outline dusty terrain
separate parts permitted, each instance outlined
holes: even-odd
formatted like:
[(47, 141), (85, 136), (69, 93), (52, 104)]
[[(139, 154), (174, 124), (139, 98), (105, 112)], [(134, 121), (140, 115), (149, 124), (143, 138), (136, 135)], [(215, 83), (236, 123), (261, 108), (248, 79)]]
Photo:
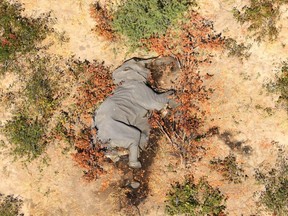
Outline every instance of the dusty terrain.
[[(207, 129), (214, 126), (219, 128), (219, 136), (214, 136), (205, 141), (207, 151), (201, 160), (191, 164), (188, 168), (176, 157), (170, 154), (171, 146), (168, 141), (163, 140), (149, 170), (149, 184), (150, 192), (148, 198), (137, 207), (141, 215), (164, 215), (164, 202), (166, 193), (173, 181), (182, 181), (186, 173), (192, 173), (197, 180), (202, 176), (208, 176), (208, 180), (212, 186), (217, 186), (224, 194), (228, 196), (226, 214), (231, 215), (272, 215), (256, 208), (257, 192), (263, 190), (263, 186), (257, 184), (253, 177), (255, 168), (260, 167), (272, 168), (276, 159), (276, 144), (287, 146), (288, 136), (288, 128), (287, 113), (281, 106), (277, 105), (277, 95), (268, 94), (263, 85), (273, 79), (280, 63), (288, 58), (288, 8), (281, 8), (282, 13), (280, 23), (282, 27), (279, 37), (276, 42), (265, 42), (258, 44), (247, 38), (247, 29), (236, 22), (230, 11), (235, 6), (245, 5), (245, 1), (219, 0), (213, 1), (199, 0), (199, 12), (206, 18), (213, 21), (215, 30), (227, 37), (231, 37), (238, 41), (252, 44), (250, 59), (242, 61), (235, 57), (228, 57), (226, 52), (214, 52), (211, 65), (199, 67), (200, 73), (214, 75), (204, 84), (215, 89), (210, 100), (209, 114), (206, 120)], [(114, 188), (103, 190), (100, 181), (86, 183), (82, 178), (82, 170), (76, 166), (69, 153), (62, 154), (61, 144), (51, 143), (47, 151), (47, 163), (39, 162), (42, 158), (24, 167), (20, 162), (14, 162), (4, 149), (1, 154), (0, 169), (0, 193), (19, 195), (24, 200), (23, 213), (27, 215), (67, 215), (71, 216), (118, 215), (126, 215), (119, 212), (119, 196)], [(106, 42), (90, 30), (96, 25), (89, 13), (89, 5), (95, 1), (71, 0), (21, 0), (25, 8), (25, 15), (34, 16), (44, 12), (52, 11), (52, 15), (56, 18), (55, 29), (64, 33), (70, 40), (64, 44), (57, 42), (50, 47), (49, 52), (67, 57), (71, 55), (81, 59), (105, 61), (108, 66), (116, 67), (124, 60), (133, 54), (126, 55), (126, 50), (119, 45)], [(209, 161), (215, 157), (223, 158), (233, 151), (239, 163), (243, 163), (243, 168), (248, 178), (241, 184), (230, 184), (223, 180), (221, 175), (209, 167)], [(9, 85), (17, 81), (12, 75), (1, 80), (0, 88), (5, 91)], [(12, 116), (2, 103), (0, 115), (1, 125)], [(134, 53), (139, 57), (145, 57), (149, 54)], [(221, 136), (224, 132), (229, 132), (229, 136)], [(232, 143), (240, 143), (237, 149)], [(267, 112), (265, 108), (271, 109), (271, 114)], [(245, 147), (249, 147), (249, 152), (245, 152)], [(2, 135), (1, 139), (6, 141)]]

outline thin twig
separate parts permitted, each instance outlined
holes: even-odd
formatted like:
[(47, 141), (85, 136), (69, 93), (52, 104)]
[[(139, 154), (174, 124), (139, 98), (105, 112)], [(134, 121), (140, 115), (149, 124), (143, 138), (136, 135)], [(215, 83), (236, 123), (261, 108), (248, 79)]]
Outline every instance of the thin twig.
[(169, 135), (168, 134), (163, 127), (159, 122), (157, 119), (156, 121), (159, 127), (162, 132), (167, 138), (173, 146), (176, 145), (177, 147), (177, 144), (173, 142)]
[(139, 207), (136, 205), (134, 205), (136, 208), (139, 215), (140, 216), (141, 216), (141, 213)]
[(182, 165), (184, 160), (183, 159), (182, 150), (181, 146), (180, 146), (176, 143), (172, 141), (172, 140), (161, 124), (160, 124), (158, 120), (156, 120), (157, 123), (159, 127), (163, 134), (165, 134), (165, 135), (172, 145), (174, 148), (175, 146), (180, 150), (180, 154), (179, 154), (181, 159), (181, 163)]

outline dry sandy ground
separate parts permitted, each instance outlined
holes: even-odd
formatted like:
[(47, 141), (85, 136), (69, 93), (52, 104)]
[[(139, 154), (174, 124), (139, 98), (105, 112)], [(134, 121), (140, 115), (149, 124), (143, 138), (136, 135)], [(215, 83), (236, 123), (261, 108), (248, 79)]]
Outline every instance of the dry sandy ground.
[[(257, 185), (253, 177), (254, 169), (261, 166), (271, 168), (275, 162), (276, 151), (273, 143), (277, 142), (282, 145), (287, 145), (288, 137), (288, 124), (286, 111), (276, 105), (277, 96), (268, 94), (262, 85), (274, 77), (277, 68), (282, 60), (288, 59), (288, 40), (287, 35), (288, 17), (287, 8), (280, 8), (283, 12), (280, 23), (283, 27), (278, 40), (273, 43), (263, 43), (259, 45), (246, 38), (247, 34), (245, 26), (240, 26), (232, 16), (231, 9), (235, 6), (245, 5), (246, 1), (218, 0), (213, 1), (199, 0), (200, 12), (203, 16), (213, 21), (215, 30), (235, 39), (239, 42), (253, 43), (250, 59), (241, 62), (238, 58), (227, 57), (227, 53), (215, 53), (212, 65), (199, 68), (202, 74), (208, 73), (215, 75), (205, 84), (215, 90), (210, 101), (210, 112), (206, 127), (218, 126), (221, 133), (228, 131), (231, 133), (230, 140), (242, 142), (242, 146), (250, 146), (252, 150), (250, 155), (244, 154), (239, 150), (233, 150), (222, 140), (216, 137), (210, 138), (207, 143), (208, 152), (201, 161), (194, 163), (188, 171), (179, 160), (169, 154), (169, 143), (165, 146), (161, 146), (150, 169), (150, 185), (151, 193), (144, 203), (140, 204), (139, 208), (142, 215), (163, 215), (165, 194), (173, 180), (182, 180), (187, 172), (193, 173), (197, 179), (205, 175), (213, 186), (218, 186), (224, 194), (228, 196), (226, 212), (230, 215), (272, 215), (266, 212), (257, 210), (255, 192), (263, 189), (262, 185)], [(82, 172), (74, 163), (69, 154), (62, 154), (60, 146), (56, 143), (50, 145), (46, 155), (50, 158), (47, 166), (43, 163), (35, 162), (24, 167), (19, 163), (15, 162), (3, 151), (1, 155), (0, 168), (0, 192), (6, 194), (15, 194), (21, 196), (24, 201), (23, 212), (27, 215), (65, 215), (69, 216), (118, 215), (116, 198), (112, 196), (109, 190), (105, 192), (98, 191), (101, 187), (100, 182), (85, 183), (81, 178)], [(52, 11), (52, 15), (58, 19), (54, 27), (59, 31), (64, 31), (70, 39), (68, 43), (63, 44), (57, 43), (50, 48), (51, 53), (60, 54), (67, 57), (73, 54), (77, 57), (90, 60), (97, 59), (115, 67), (128, 57), (119, 45), (107, 43), (90, 31), (96, 25), (89, 15), (89, 5), (95, 1), (89, 0), (20, 0), (25, 6), (25, 14), (34, 16), (43, 12)], [(243, 163), (244, 170), (248, 177), (243, 184), (229, 184), (221, 179), (221, 175), (209, 168), (209, 161), (214, 157), (225, 158), (232, 150), (237, 157), (237, 161)], [(10, 76), (8, 80), (1, 80), (0, 89), (4, 90), (14, 79)], [(1, 107), (1, 123), (12, 116), (2, 107)], [(272, 109), (272, 116), (265, 111), (267, 107)]]

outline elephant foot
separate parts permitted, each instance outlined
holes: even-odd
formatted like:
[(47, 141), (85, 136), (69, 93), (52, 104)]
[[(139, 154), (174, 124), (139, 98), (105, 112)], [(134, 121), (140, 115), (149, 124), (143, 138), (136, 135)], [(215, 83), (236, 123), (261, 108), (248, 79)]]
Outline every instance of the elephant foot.
[(139, 188), (140, 184), (140, 182), (133, 180), (130, 184), (130, 186), (134, 189), (135, 189)]
[(134, 162), (129, 162), (129, 167), (136, 169), (138, 169), (142, 167), (140, 162), (138, 161)]

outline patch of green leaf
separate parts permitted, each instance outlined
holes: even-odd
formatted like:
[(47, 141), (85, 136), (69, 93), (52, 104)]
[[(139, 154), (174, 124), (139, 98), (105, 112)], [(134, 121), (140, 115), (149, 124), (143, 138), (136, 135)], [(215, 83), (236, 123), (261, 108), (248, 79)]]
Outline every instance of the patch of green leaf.
[[(7, 121), (4, 127), (4, 132), (10, 143), (12, 155), (14, 155), (15, 159), (26, 158), (29, 162), (44, 153), (46, 145), (51, 139), (51, 127), (53, 127), (53, 119), (55, 111), (60, 103), (68, 94), (68, 90), (58, 85), (65, 74), (61, 67), (65, 63), (60, 64), (62, 59), (54, 56), (27, 55), (31, 58), (26, 57), (25, 67), (23, 67), (24, 72), (19, 76), (19, 80), (24, 84), (22, 91), (17, 95), (18, 99), (15, 103), (15, 110), (18, 110), (10, 121)], [(60, 125), (58, 125), (58, 129), (61, 130)]]
[(287, 156), (283, 150), (279, 148), (279, 153), (276, 165), (276, 167), (268, 171), (257, 169), (255, 176), (257, 181), (265, 185), (265, 190), (260, 193), (260, 204), (265, 205), (266, 209), (270, 211), (275, 215), (283, 216), (287, 215), (288, 209), (288, 160)]
[(134, 0), (126, 1), (117, 9), (113, 16), (112, 26), (113, 30), (124, 35), (128, 38), (132, 45), (141, 45), (141, 40), (151, 38), (149, 37), (163, 35), (171, 24), (175, 23), (176, 20), (180, 18), (183, 13), (192, 5), (196, 5), (195, 0), (146, 0), (142, 1)]
[(254, 39), (259, 42), (266, 38), (271, 41), (275, 40), (278, 36), (279, 32), (279, 27), (277, 26), (277, 22), (280, 17), (280, 13), (279, 9), (281, 5), (286, 4), (288, 1), (286, 0), (250, 0), (249, 6), (245, 6), (240, 10), (233, 8), (233, 14), (237, 21), (242, 24), (247, 23), (249, 24), (248, 31), (252, 32), (252, 36), (256, 38)]
[(248, 59), (250, 57), (251, 53), (249, 51), (252, 45), (250, 44), (246, 45), (243, 43), (238, 44), (237, 41), (231, 38), (228, 38), (224, 40), (224, 46), (227, 51), (228, 49), (228, 54), (229, 58), (231, 56), (240, 58), (241, 62), (244, 59)]
[(32, 74), (26, 85), (25, 94), (28, 100), (29, 105), (33, 106), (41, 116), (45, 118), (49, 116), (57, 104), (57, 100), (55, 98), (56, 90), (55, 88), (56, 84), (49, 77), (50, 69), (48, 66), (50, 59), (48, 58), (37, 58), (32, 62), (30, 63), (30, 67), (32, 71)]
[(284, 105), (285, 108), (288, 112), (288, 61), (283, 61), (279, 72), (276, 76), (276, 80), (269, 83), (266, 86), (269, 92), (279, 94), (278, 102)]
[(231, 153), (223, 159), (217, 158), (215, 158), (212, 160), (210, 162), (211, 167), (221, 173), (224, 178), (224, 180), (237, 184), (237, 183), (241, 183), (243, 179), (245, 179), (248, 177), (244, 174), (244, 170), (237, 164), (235, 155)]
[(4, 133), (8, 139), (11, 144), (12, 149), (12, 155), (16, 158), (23, 158), (29, 160), (31, 160), (39, 156), (45, 149), (45, 143), (43, 137), (45, 130), (44, 126), (37, 118), (33, 118), (28, 115), (25, 111), (20, 111), (14, 115), (12, 119), (5, 124), (4, 129)]
[(20, 210), (22, 206), (23, 202), (22, 200), (18, 198), (13, 196), (13, 195), (4, 196), (3, 194), (0, 194), (0, 215), (3, 216), (16, 216), (18, 215), (23, 216), (23, 214), (20, 214)]
[(66, 151), (70, 150), (70, 149), (74, 144), (74, 137), (75, 132), (71, 127), (71, 125), (75, 123), (70, 115), (71, 115), (70, 113), (62, 111), (59, 116), (57, 120), (57, 123), (54, 129), (53, 130), (53, 134), (56, 138), (60, 139), (59, 138), (66, 140), (65, 141), (70, 145), (66, 147), (66, 149), (67, 150), (63, 149), (63, 152)]
[(214, 215), (218, 215), (224, 211), (226, 207), (225, 204), (226, 199), (224, 195), (220, 191), (218, 188), (214, 189), (208, 182), (205, 178), (201, 178), (199, 182), (195, 184), (193, 178), (186, 178), (185, 182), (181, 184), (179, 182), (173, 185), (172, 184), (172, 188), (167, 195), (166, 206), (165, 212), (169, 215), (177, 215), (181, 214), (195, 216)]
[(8, 61), (16, 60), (17, 54), (24, 54), (31, 51), (36, 48), (36, 45), (44, 39), (51, 30), (48, 25), (49, 21), (49, 15), (43, 15), (38, 18), (33, 18), (23, 17), (20, 13), (24, 10), (21, 5), (22, 4), (17, 3), (11, 4), (6, 0), (2, 0), (0, 3), (0, 61), (0, 65), (2, 69), (6, 67)]

